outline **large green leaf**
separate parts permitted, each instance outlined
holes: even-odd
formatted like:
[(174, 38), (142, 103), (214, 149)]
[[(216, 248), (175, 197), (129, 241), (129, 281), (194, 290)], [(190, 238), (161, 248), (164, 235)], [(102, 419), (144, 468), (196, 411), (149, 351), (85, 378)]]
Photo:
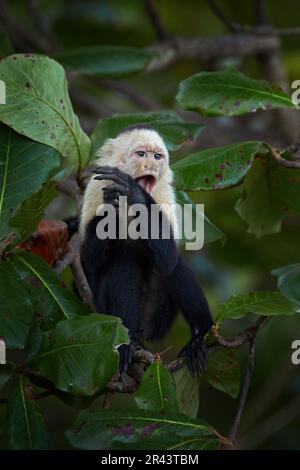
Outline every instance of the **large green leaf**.
[(8, 399), (6, 422), (3, 431), (3, 441), (2, 448), (13, 450), (24, 450), (51, 449), (51, 444), (50, 437), (46, 428), (42, 414), (35, 400), (31, 400), (26, 397), (26, 384), (23, 378), (20, 376), (16, 378)]
[[(60, 165), (60, 157), (57, 151), (51, 147), (33, 142), (26, 138), (17, 134), (7, 127), (1, 124), (0, 127), (0, 239), (7, 235), (13, 230), (9, 225), (10, 220), (16, 213), (26, 199), (41, 188), (44, 183), (57, 171)], [(0, 105), (0, 114), (2, 107), (5, 105)]]
[(18, 234), (21, 241), (28, 239), (32, 232), (33, 233), (41, 219), (43, 218), (44, 212), (52, 200), (56, 197), (58, 193), (55, 188), (56, 184), (54, 181), (50, 181), (45, 183), (42, 188), (27, 199), (21, 206), (14, 216), (10, 221), (10, 225)]
[(26, 290), (20, 281), (18, 280), (16, 272), (9, 261), (0, 261), (0, 300), (1, 304), (0, 315), (0, 337), (4, 338), (6, 342), (6, 346), (11, 349), (19, 349), (23, 348), (26, 342), (32, 321), (32, 308), (30, 300), (27, 295)]
[(83, 395), (92, 395), (97, 391), (103, 388), (116, 372), (118, 367), (118, 354), (116, 350), (117, 346), (128, 341), (127, 331), (119, 318), (95, 313), (90, 315), (74, 317), (72, 319), (59, 322), (54, 329), (45, 334), (40, 351), (36, 356), (30, 359), (29, 363), (35, 373), (43, 376), (55, 384), (58, 389), (69, 393)]
[(70, 318), (74, 315), (83, 315), (90, 312), (90, 308), (78, 299), (76, 295), (74, 294), (64, 286), (57, 275), (41, 257), (24, 251), (20, 251), (11, 257), (11, 262), (18, 274), (21, 281), (23, 282), (29, 278), (34, 287), (38, 281), (37, 287), (39, 288), (41, 283), (47, 298), (49, 298), (49, 302), (53, 302), (62, 312), (66, 318)]
[(277, 281), (278, 288), (283, 295), (292, 301), (300, 305), (300, 263), (294, 264), (278, 268), (272, 271), (272, 274), (278, 277), (278, 283)]
[(267, 234), (276, 233), (281, 230), (281, 223), (284, 216), (294, 214), (300, 214), (300, 170), (288, 168), (281, 165), (269, 154), (256, 158), (251, 169), (247, 175), (244, 183), (242, 196), (237, 202), (236, 209), (241, 218), (249, 225), (248, 231), (259, 238)]
[(224, 350), (217, 351), (213, 354), (209, 356), (208, 366), (208, 370), (201, 378), (207, 381), (210, 385), (234, 398), (238, 397), (240, 386), (240, 367), (236, 356), (236, 351), (223, 349)]
[(181, 119), (174, 111), (160, 111), (162, 112), (142, 113), (116, 114), (111, 117), (102, 119), (99, 121), (91, 136), (92, 144), (92, 155), (101, 147), (107, 138), (114, 138), (123, 130), (127, 127), (136, 124), (146, 124), (151, 126), (158, 131), (163, 138), (169, 150), (175, 150), (188, 141), (195, 139), (199, 134), (203, 128), (202, 124), (194, 122), (188, 122)]
[(218, 447), (219, 441), (212, 427), (201, 421), (192, 419), (182, 414), (155, 413), (144, 410), (116, 411), (101, 410), (103, 411), (85, 411), (81, 412), (72, 429), (67, 431), (66, 435), (70, 443), (76, 448), (93, 450), (106, 449), (114, 450), (119, 449), (142, 449), (195, 450), (214, 449)]
[(149, 367), (144, 375), (140, 386), (135, 396), (135, 400), (138, 408), (148, 410), (169, 410), (174, 412), (178, 411), (178, 405), (175, 392), (175, 385), (174, 380), (170, 372), (158, 361)]
[(258, 291), (245, 294), (241, 294), (234, 296), (228, 301), (217, 308), (215, 314), (215, 321), (219, 323), (229, 318), (232, 319), (237, 319), (242, 317), (248, 313), (252, 313), (264, 316), (289, 315), (293, 315), (299, 311), (297, 306), (284, 297), (279, 292), (273, 291)]
[(58, 150), (64, 158), (64, 166), (74, 170), (84, 167), (87, 163), (90, 149), (90, 140), (81, 128), (77, 116), (74, 114), (68, 92), (65, 72), (62, 66), (55, 61), (47, 57), (33, 54), (16, 54), (3, 59), (0, 63), (0, 77), (6, 84), (6, 104), (0, 106), (0, 120), (20, 133), (32, 139), (50, 146)]
[(173, 374), (175, 380), (176, 386), (176, 396), (179, 403), (180, 411), (185, 414), (193, 418), (197, 416), (199, 405), (199, 387), (200, 383), (198, 377), (193, 377), (187, 367), (182, 367)]
[(227, 69), (227, 70), (215, 72), (202, 72), (191, 76), (181, 82), (178, 93), (176, 97), (177, 103), (184, 109), (197, 111), (205, 116), (235, 116), (260, 110), (266, 110), (285, 107), (292, 108), (299, 108), (293, 102), (289, 95), (283, 92), (278, 85), (262, 80), (255, 80), (244, 75), (235, 69)]
[(180, 160), (171, 166), (175, 174), (175, 184), (178, 189), (185, 190), (207, 190), (224, 189), (241, 183), (251, 167), (254, 157), (259, 153), (265, 151), (262, 143), (258, 141), (249, 141), (203, 150)]
[(142, 71), (155, 56), (155, 52), (145, 50), (137, 48), (121, 46), (92, 46), (75, 49), (56, 55), (55, 59), (64, 65), (76, 71), (89, 75), (95, 75), (102, 78), (118, 78)]
[[(225, 238), (225, 234), (209, 220), (205, 214), (196, 204), (189, 196), (188, 194), (183, 191), (176, 191), (176, 201), (182, 205), (187, 204), (192, 204), (192, 227), (196, 227), (201, 226), (202, 222), (204, 217), (204, 239), (205, 243), (211, 243), (215, 241), (220, 240)], [(183, 237), (183, 239), (179, 242), (182, 244), (189, 240), (187, 240)], [(184, 235), (184, 230), (182, 230), (182, 234)]]

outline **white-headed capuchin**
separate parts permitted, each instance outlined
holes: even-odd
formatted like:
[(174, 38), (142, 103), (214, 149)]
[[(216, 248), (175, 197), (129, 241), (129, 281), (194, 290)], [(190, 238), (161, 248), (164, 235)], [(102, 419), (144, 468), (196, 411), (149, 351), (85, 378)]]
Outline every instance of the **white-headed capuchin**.
[[(107, 140), (97, 153), (98, 156), (96, 174), (89, 182), (85, 192), (80, 225), (82, 265), (92, 292), (97, 311), (120, 317), (129, 331), (130, 344), (119, 346), (120, 362), (120, 371), (126, 371), (135, 350), (143, 348), (141, 341), (145, 339), (154, 340), (162, 337), (169, 329), (179, 309), (191, 327), (192, 339), (180, 352), (180, 357), (185, 357), (189, 370), (193, 375), (203, 373), (207, 366), (207, 355), (203, 338), (213, 324), (211, 315), (206, 298), (194, 274), (181, 258), (174, 235), (177, 229), (176, 220), (160, 208), (164, 204), (171, 206), (176, 202), (172, 183), (173, 175), (169, 165), (169, 155), (165, 143), (159, 134), (150, 126), (139, 124), (125, 129), (116, 138)], [(157, 238), (148, 237), (144, 239), (98, 238), (96, 231), (97, 225), (103, 218), (103, 214), (98, 215), (101, 204), (112, 204), (118, 212), (120, 196), (126, 196), (128, 206), (138, 203), (147, 208), (148, 226), (151, 227), (151, 205), (155, 204), (159, 208), (161, 219), (170, 223), (171, 236), (167, 238), (161, 237), (161, 226)]]

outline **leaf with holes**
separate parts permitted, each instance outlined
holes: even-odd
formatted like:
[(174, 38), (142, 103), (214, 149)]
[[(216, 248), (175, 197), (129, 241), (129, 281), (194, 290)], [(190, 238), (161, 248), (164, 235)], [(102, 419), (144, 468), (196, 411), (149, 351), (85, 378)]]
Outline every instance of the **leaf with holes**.
[(162, 412), (158, 413), (141, 410), (133, 410), (113, 411), (103, 410), (101, 411), (84, 411), (80, 413), (72, 429), (66, 432), (67, 439), (75, 448), (95, 450), (103, 449), (118, 450), (132, 449), (155, 450), (206, 450), (217, 449), (220, 442), (217, 434), (211, 426), (202, 421), (193, 419), (182, 414)]
[(90, 308), (78, 299), (78, 297), (65, 287), (57, 275), (41, 257), (24, 251), (20, 251), (10, 258), (12, 265), (16, 271), (21, 282), (29, 281), (33, 287), (36, 285), (39, 292), (40, 292), (41, 285), (47, 298), (49, 298), (49, 302), (53, 302), (55, 306), (59, 308), (66, 318), (70, 318), (75, 315), (84, 315), (90, 312)]
[(256, 141), (249, 141), (203, 150), (180, 160), (171, 166), (172, 170), (174, 171), (176, 188), (180, 190), (208, 190), (225, 189), (240, 184), (250, 169), (256, 155), (268, 151), (262, 142)]
[(76, 316), (71, 319), (59, 322), (52, 330), (44, 334), (42, 345), (37, 355), (29, 360), (30, 365), (35, 373), (47, 378), (60, 390), (73, 394), (84, 395), (92, 395), (103, 388), (116, 372), (118, 368), (118, 353), (116, 349), (119, 345), (128, 342), (127, 330), (118, 317), (94, 313), (84, 316)]
[[(0, 127), (0, 238), (5, 237), (13, 231), (9, 224), (11, 219), (14, 217), (24, 201), (41, 188), (44, 183), (55, 174), (60, 165), (60, 156), (56, 150), (44, 145), (33, 142), (26, 138), (17, 134), (7, 127), (1, 124)], [(0, 105), (0, 114), (2, 107), (5, 105)]]
[(248, 232), (253, 234), (258, 238), (268, 234), (277, 233), (281, 230), (282, 219), (286, 216), (291, 215), (300, 214), (300, 170), (288, 168), (281, 165), (269, 154), (255, 159), (251, 169), (247, 175), (244, 182), (242, 195), (236, 204), (236, 209), (241, 218), (248, 224)]
[(294, 304), (284, 297), (279, 292), (273, 291), (258, 291), (245, 294), (241, 294), (234, 296), (225, 303), (220, 305), (216, 310), (214, 320), (219, 323), (223, 322), (226, 319), (237, 319), (242, 317), (249, 313), (265, 316), (273, 316), (282, 315), (289, 316), (299, 312), (299, 308)]
[(32, 322), (33, 313), (30, 299), (28, 298), (26, 289), (17, 277), (17, 274), (13, 267), (9, 261), (0, 261), (0, 299), (1, 303), (0, 318), (0, 337), (5, 339), (7, 348), (12, 349), (22, 349), (26, 343)]
[(280, 291), (283, 295), (300, 306), (300, 264), (298, 263), (278, 268), (272, 271), (272, 274), (278, 278), (277, 284)]
[(229, 395), (233, 398), (237, 398), (240, 388), (240, 368), (236, 352), (235, 350), (220, 350), (209, 356), (208, 369), (206, 373), (201, 378), (209, 383), (213, 387)]
[(92, 46), (74, 49), (55, 55), (55, 59), (63, 65), (68, 67), (72, 70), (88, 75), (92, 75), (104, 78), (118, 78), (137, 73), (143, 70), (157, 54), (153, 51), (145, 50), (137, 48), (122, 46), (110, 46), (105, 45), (101, 46)]
[(32, 394), (31, 387), (22, 376), (18, 376), (15, 380), (14, 384), (10, 392), (7, 407), (7, 411), (6, 420), (3, 431), (3, 439), (2, 448), (12, 450), (42, 450), (51, 449), (51, 442), (50, 437), (46, 428), (43, 416), (36, 401), (27, 397), (28, 394)]
[(0, 77), (6, 84), (6, 104), (0, 106), (0, 120), (18, 132), (25, 135), (31, 139), (57, 149), (63, 157), (63, 166), (70, 171), (85, 167), (88, 161), (90, 146), (90, 140), (80, 127), (79, 121), (73, 110), (68, 91), (65, 72), (62, 66), (54, 60), (44, 56), (35, 54), (16, 54), (0, 60)]
[(172, 376), (168, 370), (158, 361), (149, 367), (143, 376), (141, 384), (135, 395), (135, 401), (139, 409), (158, 410), (169, 410), (178, 411), (178, 405), (175, 392), (175, 384)]
[(146, 124), (153, 127), (163, 138), (169, 150), (176, 150), (185, 143), (194, 139), (199, 135), (203, 127), (200, 123), (185, 121), (172, 111), (161, 111), (163, 112), (142, 113), (120, 114), (116, 114), (108, 118), (101, 119), (96, 126), (91, 136), (92, 144), (92, 156), (101, 147), (107, 138), (114, 138), (127, 127), (136, 124)]
[(259, 110), (268, 110), (278, 108), (298, 108), (288, 94), (284, 93), (278, 85), (264, 80), (255, 80), (244, 75), (235, 69), (227, 69), (223, 71), (211, 72), (201, 72), (191, 76), (181, 82), (176, 98), (178, 105), (185, 109), (196, 111), (205, 116), (236, 116), (241, 115)]

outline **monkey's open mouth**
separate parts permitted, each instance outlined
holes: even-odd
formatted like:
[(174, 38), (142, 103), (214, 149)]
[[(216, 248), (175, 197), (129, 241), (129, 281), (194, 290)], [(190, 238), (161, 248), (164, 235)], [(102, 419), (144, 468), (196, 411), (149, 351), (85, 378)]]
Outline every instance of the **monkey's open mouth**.
[(142, 187), (149, 193), (151, 193), (156, 183), (156, 177), (152, 175), (146, 175), (136, 178), (137, 183)]

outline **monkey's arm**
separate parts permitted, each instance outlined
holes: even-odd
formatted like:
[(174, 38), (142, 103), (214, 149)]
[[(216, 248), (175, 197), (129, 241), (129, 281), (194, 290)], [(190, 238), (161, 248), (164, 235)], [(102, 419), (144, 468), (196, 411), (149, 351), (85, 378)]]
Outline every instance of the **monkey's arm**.
[(114, 183), (108, 186), (103, 189), (105, 202), (115, 204), (120, 196), (126, 196), (128, 205), (139, 204), (145, 205), (147, 209), (148, 225), (148, 235), (146, 239), (140, 240), (147, 251), (149, 255), (150, 260), (158, 271), (163, 275), (168, 275), (173, 271), (176, 265), (178, 257), (178, 249), (174, 239), (171, 227), (169, 227), (170, 235), (168, 238), (163, 238), (163, 228), (168, 229), (169, 221), (163, 212), (159, 210), (159, 219), (157, 229), (158, 239), (151, 238), (151, 228), (154, 224), (153, 215), (151, 211), (151, 206), (157, 204), (147, 191), (143, 188), (129, 175), (116, 168), (110, 167), (101, 167), (94, 171), (100, 175), (94, 178), (98, 180), (112, 180)]
[(192, 374), (200, 374), (206, 371), (207, 367), (207, 354), (205, 344), (203, 338), (213, 325), (213, 321), (205, 295), (194, 274), (179, 255), (177, 264), (173, 272), (166, 278), (166, 282), (168, 293), (182, 313), (191, 329), (192, 337), (190, 341), (181, 351), (179, 355), (185, 357), (187, 362), (188, 367)]

